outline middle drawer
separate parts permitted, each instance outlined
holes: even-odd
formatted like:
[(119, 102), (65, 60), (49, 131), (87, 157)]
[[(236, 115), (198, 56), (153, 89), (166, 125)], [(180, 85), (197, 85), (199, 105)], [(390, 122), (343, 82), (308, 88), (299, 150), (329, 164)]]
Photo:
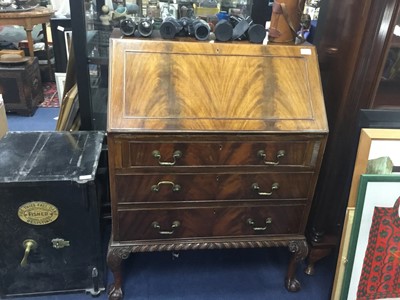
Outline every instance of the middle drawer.
[(233, 200), (252, 199), (256, 200), (265, 199), (304, 199), (308, 198), (312, 172), (289, 173), (255, 173), (239, 174), (235, 173), (207, 174), (200, 173), (156, 174), (115, 175), (115, 193), (119, 202), (129, 202), (133, 203), (148, 202), (182, 201)]

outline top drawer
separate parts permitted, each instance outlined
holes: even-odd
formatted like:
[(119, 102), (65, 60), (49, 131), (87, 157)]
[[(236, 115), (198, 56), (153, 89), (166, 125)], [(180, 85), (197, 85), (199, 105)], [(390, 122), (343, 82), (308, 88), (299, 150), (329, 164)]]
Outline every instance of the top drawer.
[(118, 140), (114, 142), (114, 152), (113, 159), (115, 168), (145, 167), (164, 166), (162, 167), (181, 166), (210, 166), (214, 165), (221, 166), (291, 166), (314, 167), (316, 162), (321, 142), (317, 140), (307, 141), (308, 140), (295, 141), (254, 141), (236, 142), (202, 141), (163, 142), (157, 143), (144, 141)]

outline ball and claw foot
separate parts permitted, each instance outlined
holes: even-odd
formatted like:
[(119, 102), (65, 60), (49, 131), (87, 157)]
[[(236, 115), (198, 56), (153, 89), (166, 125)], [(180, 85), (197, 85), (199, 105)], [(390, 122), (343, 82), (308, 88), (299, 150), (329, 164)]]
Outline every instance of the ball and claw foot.
[(288, 279), (288, 277), (285, 281), (285, 285), (288, 291), (292, 292), (296, 292), (300, 290), (301, 286), (300, 282), (296, 279), (295, 278), (291, 279)]
[(108, 299), (111, 300), (121, 300), (123, 298), (123, 294), (121, 289), (117, 289), (113, 284), (109, 286), (108, 291)]

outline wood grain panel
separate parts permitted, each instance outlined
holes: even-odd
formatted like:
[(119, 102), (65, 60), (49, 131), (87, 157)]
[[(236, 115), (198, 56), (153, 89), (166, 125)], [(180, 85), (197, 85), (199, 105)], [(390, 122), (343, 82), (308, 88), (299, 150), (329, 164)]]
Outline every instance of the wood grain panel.
[[(305, 72), (307, 61), (301, 57), (274, 58), (269, 57), (234, 55), (226, 56), (181, 54), (125, 52), (124, 103), (124, 113), (125, 117), (146, 118), (210, 119), (210, 115), (214, 118), (240, 119), (244, 116), (254, 119), (281, 119), (287, 118), (303, 120), (313, 118), (313, 110), (310, 104), (310, 92)], [(282, 89), (277, 82), (279, 78), (288, 88)], [(290, 70), (280, 69), (280, 65), (287, 65)], [(287, 105), (288, 101), (299, 104), (295, 106)], [(299, 85), (297, 81), (302, 81), (306, 87)], [(231, 70), (234, 65), (236, 70)]]
[[(215, 238), (227, 236), (235, 237), (242, 236), (281, 235), (298, 234), (300, 229), (301, 220), (305, 206), (301, 205), (275, 206), (259, 206), (246, 208), (222, 207), (197, 208), (150, 210), (119, 210), (118, 215), (119, 231), (116, 238), (121, 241), (175, 239), (197, 237), (215, 237)], [(172, 231), (171, 226), (174, 221), (180, 221), (180, 226), (175, 229), (172, 234), (166, 235), (161, 234), (151, 225), (154, 221), (158, 222), (162, 230), (167, 231)], [(253, 219), (256, 227), (268, 227), (263, 231), (254, 231), (252, 226), (247, 223), (248, 218)], [(266, 225), (266, 218), (271, 218), (271, 223)], [(135, 227), (135, 231), (130, 229)]]
[[(246, 143), (236, 142), (222, 142), (203, 141), (199, 142), (191, 141), (176, 143), (149, 143), (137, 141), (134, 142), (124, 141), (123, 144), (129, 146), (129, 159), (123, 167), (126, 168), (137, 166), (150, 166), (148, 167), (160, 166), (160, 162), (174, 162), (173, 155), (175, 151), (180, 151), (182, 156), (176, 159), (175, 166), (197, 166), (216, 165), (239, 166), (267, 166), (271, 167), (286, 166), (312, 166), (316, 163), (312, 158), (312, 154), (308, 149), (313, 148), (312, 141), (303, 141), (283, 142), (275, 141)], [(153, 151), (159, 151), (162, 158), (158, 159), (152, 155)], [(284, 151), (284, 156), (277, 158), (279, 151)], [(265, 157), (259, 156), (259, 151), (265, 152)], [(274, 166), (273, 163), (279, 163)]]
[[(115, 180), (117, 195), (120, 203), (127, 202), (132, 202), (136, 203), (143, 202), (202, 201), (227, 200), (239, 200), (243, 199), (256, 200), (266, 200), (281, 199), (285, 200), (296, 199), (307, 199), (310, 187), (310, 183), (312, 172), (306, 173), (285, 173), (231, 174), (222, 173), (208, 174), (204, 173), (168, 174), (155, 174), (117, 175)], [(272, 191), (272, 186), (275, 182), (279, 184), (279, 189)], [(272, 192), (272, 195), (259, 195), (258, 192)], [(257, 184), (260, 188), (257, 191), (253, 189), (253, 184)], [(179, 186), (179, 190), (174, 190), (174, 186)], [(158, 191), (154, 191), (152, 187), (157, 187)]]
[(109, 131), (153, 130), (226, 131), (264, 131), (291, 130), (295, 131), (326, 132), (327, 126), (318, 71), (315, 49), (309, 46), (300, 47), (286, 46), (268, 46), (244, 44), (218, 44), (195, 42), (179, 42), (118, 39), (113, 39), (111, 43), (112, 59), (110, 65), (110, 74), (111, 80), (108, 127)]

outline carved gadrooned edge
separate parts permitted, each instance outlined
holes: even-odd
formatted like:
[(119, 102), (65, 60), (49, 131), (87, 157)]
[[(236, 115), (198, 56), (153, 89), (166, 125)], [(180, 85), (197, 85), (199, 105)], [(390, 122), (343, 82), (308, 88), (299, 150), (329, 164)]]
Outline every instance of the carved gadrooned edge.
[(296, 253), (296, 259), (303, 256), (305, 251), (305, 256), (308, 252), (307, 244), (305, 240), (271, 240), (267, 241), (247, 241), (225, 242), (215, 242), (193, 243), (183, 243), (177, 244), (173, 243), (155, 244), (125, 246), (109, 246), (109, 253), (125, 260), (131, 252), (144, 252), (167, 251), (194, 250), (220, 249), (237, 248), (254, 248), (277, 247), (284, 247), (289, 246), (289, 250)]

